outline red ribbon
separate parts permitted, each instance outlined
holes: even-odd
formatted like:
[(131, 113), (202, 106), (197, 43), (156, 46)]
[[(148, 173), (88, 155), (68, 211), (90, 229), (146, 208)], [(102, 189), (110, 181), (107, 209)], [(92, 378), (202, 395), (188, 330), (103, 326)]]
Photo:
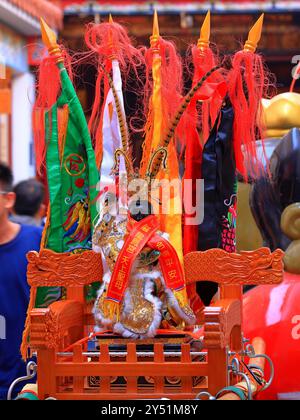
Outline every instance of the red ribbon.
[(134, 262), (143, 248), (147, 245), (151, 248), (160, 252), (159, 260), (163, 275), (167, 288), (178, 291), (185, 287), (183, 271), (180, 261), (174, 248), (168, 241), (155, 233), (158, 230), (159, 222), (155, 215), (151, 215), (139, 222), (130, 219), (127, 227), (129, 232), (128, 236), (117, 259), (109, 286), (106, 299), (121, 303), (128, 285), (131, 272)]
[(160, 236), (156, 234), (153, 238), (148, 241), (147, 245), (151, 248), (160, 252), (159, 262), (161, 267), (164, 280), (166, 284), (167, 288), (177, 291), (181, 290), (185, 287), (184, 276), (182, 266), (178, 257), (176, 251), (169, 241)]
[(120, 303), (124, 296), (128, 284), (131, 271), (134, 261), (150, 239), (159, 227), (159, 223), (156, 217), (152, 215), (148, 216), (140, 222), (133, 224), (131, 220), (131, 226), (133, 225), (117, 259), (107, 293), (107, 299), (115, 301)]

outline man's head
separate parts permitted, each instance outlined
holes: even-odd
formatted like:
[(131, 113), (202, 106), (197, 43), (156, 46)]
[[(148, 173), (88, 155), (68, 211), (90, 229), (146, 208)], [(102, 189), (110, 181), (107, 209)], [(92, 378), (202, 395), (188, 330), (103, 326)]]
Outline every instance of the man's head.
[(5, 164), (0, 163), (0, 221), (3, 221), (4, 218), (8, 218), (9, 214), (14, 206), (15, 200), (15, 194), (13, 191), (13, 177), (11, 169)]
[(44, 211), (44, 207), (43, 202), (45, 193), (43, 184), (38, 181), (34, 179), (31, 179), (20, 182), (14, 188), (14, 192), (16, 195), (16, 199), (13, 211), (17, 215), (34, 217), (39, 218), (43, 216)]

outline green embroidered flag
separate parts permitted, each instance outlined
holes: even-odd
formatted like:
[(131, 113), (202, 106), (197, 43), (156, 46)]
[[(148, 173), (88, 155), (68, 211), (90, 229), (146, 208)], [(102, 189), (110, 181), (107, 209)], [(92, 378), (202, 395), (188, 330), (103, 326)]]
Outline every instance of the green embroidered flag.
[(79, 100), (65, 68), (61, 62), (59, 65), (62, 89), (62, 93), (57, 102), (46, 115), (46, 139), (47, 143), (46, 162), (48, 178), (50, 205), (50, 224), (48, 228), (45, 247), (57, 252), (69, 252), (87, 249), (91, 249), (91, 235), (97, 216), (96, 202), (97, 198), (97, 186), (99, 179), (99, 174), (95, 160), (95, 156), (90, 137), (85, 117)]
[[(50, 209), (49, 219), (47, 223), (44, 247), (58, 253), (71, 252), (80, 252), (91, 249), (93, 228), (96, 223), (97, 215), (96, 203), (97, 199), (97, 187), (99, 180), (99, 174), (85, 116), (75, 90), (63, 63), (58, 63), (61, 85), (61, 94), (56, 103), (45, 114), (46, 165), (49, 191)], [(39, 288), (36, 302), (36, 306), (41, 307), (47, 306), (58, 298), (58, 288)], [(90, 289), (87, 298), (94, 297), (98, 284), (94, 284)]]

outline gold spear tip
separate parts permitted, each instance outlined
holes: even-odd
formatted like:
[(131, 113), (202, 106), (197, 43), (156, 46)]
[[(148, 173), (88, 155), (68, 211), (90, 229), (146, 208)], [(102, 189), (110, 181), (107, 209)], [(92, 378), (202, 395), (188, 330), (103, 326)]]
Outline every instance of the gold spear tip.
[(208, 11), (203, 22), (200, 32), (200, 39), (202, 39), (208, 41), (209, 41), (210, 37), (210, 29), (211, 25), (210, 20), (210, 11)]
[(210, 21), (210, 11), (208, 11), (203, 22), (200, 32), (200, 36), (198, 42), (198, 48), (200, 49), (204, 49), (209, 47), (210, 33), (211, 24)]
[(110, 24), (114, 23), (113, 19), (111, 14), (109, 14), (109, 22)]
[(40, 21), (42, 37), (43, 42), (48, 49), (51, 49), (57, 46), (57, 37), (55, 33), (47, 24), (44, 20), (45, 19), (41, 18)]
[(261, 14), (261, 15), (249, 32), (248, 37), (248, 39), (245, 44), (244, 49), (244, 50), (248, 51), (255, 52), (256, 49), (259, 42), (261, 38), (263, 23), (264, 17), (264, 13)]
[(153, 31), (152, 36), (156, 38), (157, 39), (158, 39), (160, 35), (159, 32), (159, 28), (158, 17), (157, 10), (154, 11), (153, 27)]

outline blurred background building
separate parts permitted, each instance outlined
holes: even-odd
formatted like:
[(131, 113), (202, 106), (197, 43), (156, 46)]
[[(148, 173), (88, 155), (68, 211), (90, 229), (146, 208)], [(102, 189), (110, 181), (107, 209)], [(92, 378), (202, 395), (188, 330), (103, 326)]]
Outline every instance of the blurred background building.
[(8, 163), (12, 166), (16, 182), (29, 177), (35, 175), (32, 141), (31, 117), (35, 91), (35, 66), (39, 55), (36, 39), (40, 32), (39, 17), (44, 17), (56, 30), (61, 30), (63, 23), (63, 14), (61, 8), (46, 0), (0, 0), (0, 160)]
[[(99, 22), (107, 19), (110, 12), (115, 21), (126, 25), (138, 44), (143, 43), (148, 44), (152, 28), (152, 18), (154, 8), (158, 9), (161, 34), (169, 39), (175, 40), (183, 55), (191, 42), (196, 42), (204, 16), (209, 8), (212, 12), (211, 24), (212, 28), (211, 41), (216, 44), (221, 53), (235, 52), (244, 40), (250, 27), (261, 13), (265, 11), (265, 21), (262, 39), (259, 46), (271, 71), (276, 75), (278, 92), (288, 90), (293, 69), (300, 59), (300, 1), (252, 1), (240, 0), (204, 1), (188, 0), (158, 1), (100, 0), (96, 1), (78, 0), (0, 0), (0, 61), (6, 61), (6, 80), (0, 80), (0, 160), (5, 160), (11, 163), (18, 181), (32, 175), (34, 170), (31, 135), (31, 111), (34, 94), (34, 75), (39, 54), (39, 46), (38, 42), (39, 30), (38, 18), (42, 16), (59, 34), (61, 41), (72, 50), (78, 51), (84, 49), (83, 40), (85, 24), (92, 21)], [(88, 115), (93, 100), (95, 77), (95, 69), (82, 66), (78, 80), (78, 92), (84, 108)]]

